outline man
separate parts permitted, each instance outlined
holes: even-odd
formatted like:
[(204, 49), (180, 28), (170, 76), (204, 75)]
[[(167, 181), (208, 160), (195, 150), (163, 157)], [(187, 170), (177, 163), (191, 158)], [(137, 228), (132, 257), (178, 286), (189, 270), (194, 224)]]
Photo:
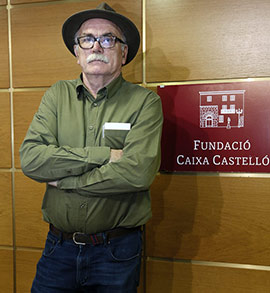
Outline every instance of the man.
[(83, 71), (79, 79), (57, 82), (46, 92), (35, 115), (20, 149), (22, 171), (28, 176), (37, 181), (47, 183), (42, 208), (44, 220), (49, 223), (50, 229), (43, 254), (37, 266), (37, 271), (32, 287), (32, 292), (135, 292), (139, 282), (141, 250), (141, 228), (151, 216), (149, 188), (158, 170), (160, 162), (160, 140), (162, 125), (162, 114), (160, 98), (154, 93), (124, 80), (120, 69), (134, 58), (139, 48), (140, 38), (137, 28), (129, 19), (117, 13), (104, 2), (96, 9), (83, 11), (73, 15), (63, 24), (63, 39), (70, 52), (75, 55)]

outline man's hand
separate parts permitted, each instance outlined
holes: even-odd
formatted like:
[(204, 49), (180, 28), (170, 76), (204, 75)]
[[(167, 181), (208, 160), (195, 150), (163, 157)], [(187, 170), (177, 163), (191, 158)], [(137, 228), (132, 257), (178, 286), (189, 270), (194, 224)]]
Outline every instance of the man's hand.
[(119, 160), (122, 156), (123, 155), (123, 151), (120, 149), (121, 150), (111, 149), (111, 154), (109, 163), (110, 162), (115, 162)]

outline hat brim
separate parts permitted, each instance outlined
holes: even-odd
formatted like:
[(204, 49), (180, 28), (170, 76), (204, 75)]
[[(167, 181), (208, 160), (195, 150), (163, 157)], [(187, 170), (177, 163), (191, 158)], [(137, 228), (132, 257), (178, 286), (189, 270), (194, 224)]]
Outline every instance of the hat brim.
[(62, 34), (64, 42), (67, 47), (72, 54), (75, 55), (74, 50), (75, 41), (74, 38), (76, 33), (84, 22), (89, 19), (98, 18), (106, 19), (112, 22), (118, 26), (126, 38), (126, 42), (128, 46), (128, 52), (127, 59), (125, 65), (129, 63), (136, 55), (140, 45), (140, 35), (138, 30), (134, 23), (124, 16), (115, 12), (111, 11), (104, 10), (98, 9), (94, 9), (92, 10), (87, 10), (79, 12), (71, 16), (67, 19), (63, 25), (62, 30)]

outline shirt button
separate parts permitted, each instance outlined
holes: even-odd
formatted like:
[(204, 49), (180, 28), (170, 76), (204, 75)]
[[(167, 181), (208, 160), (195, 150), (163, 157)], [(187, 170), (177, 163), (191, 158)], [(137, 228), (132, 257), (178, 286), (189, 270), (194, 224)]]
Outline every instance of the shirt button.
[(88, 127), (90, 128), (88, 129), (93, 130), (94, 127), (92, 125)]
[(81, 210), (82, 209), (86, 207), (86, 203), (82, 203), (80, 206)]
[(96, 103), (93, 104), (95, 108), (96, 107), (99, 105)]

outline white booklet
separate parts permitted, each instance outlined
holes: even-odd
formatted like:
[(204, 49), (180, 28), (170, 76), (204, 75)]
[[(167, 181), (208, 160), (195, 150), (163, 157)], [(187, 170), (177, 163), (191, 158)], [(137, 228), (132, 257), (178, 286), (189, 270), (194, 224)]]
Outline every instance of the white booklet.
[(108, 122), (104, 123), (102, 130), (102, 135), (104, 139), (105, 131), (106, 130), (130, 130), (131, 125), (130, 124), (130, 123), (111, 122)]

